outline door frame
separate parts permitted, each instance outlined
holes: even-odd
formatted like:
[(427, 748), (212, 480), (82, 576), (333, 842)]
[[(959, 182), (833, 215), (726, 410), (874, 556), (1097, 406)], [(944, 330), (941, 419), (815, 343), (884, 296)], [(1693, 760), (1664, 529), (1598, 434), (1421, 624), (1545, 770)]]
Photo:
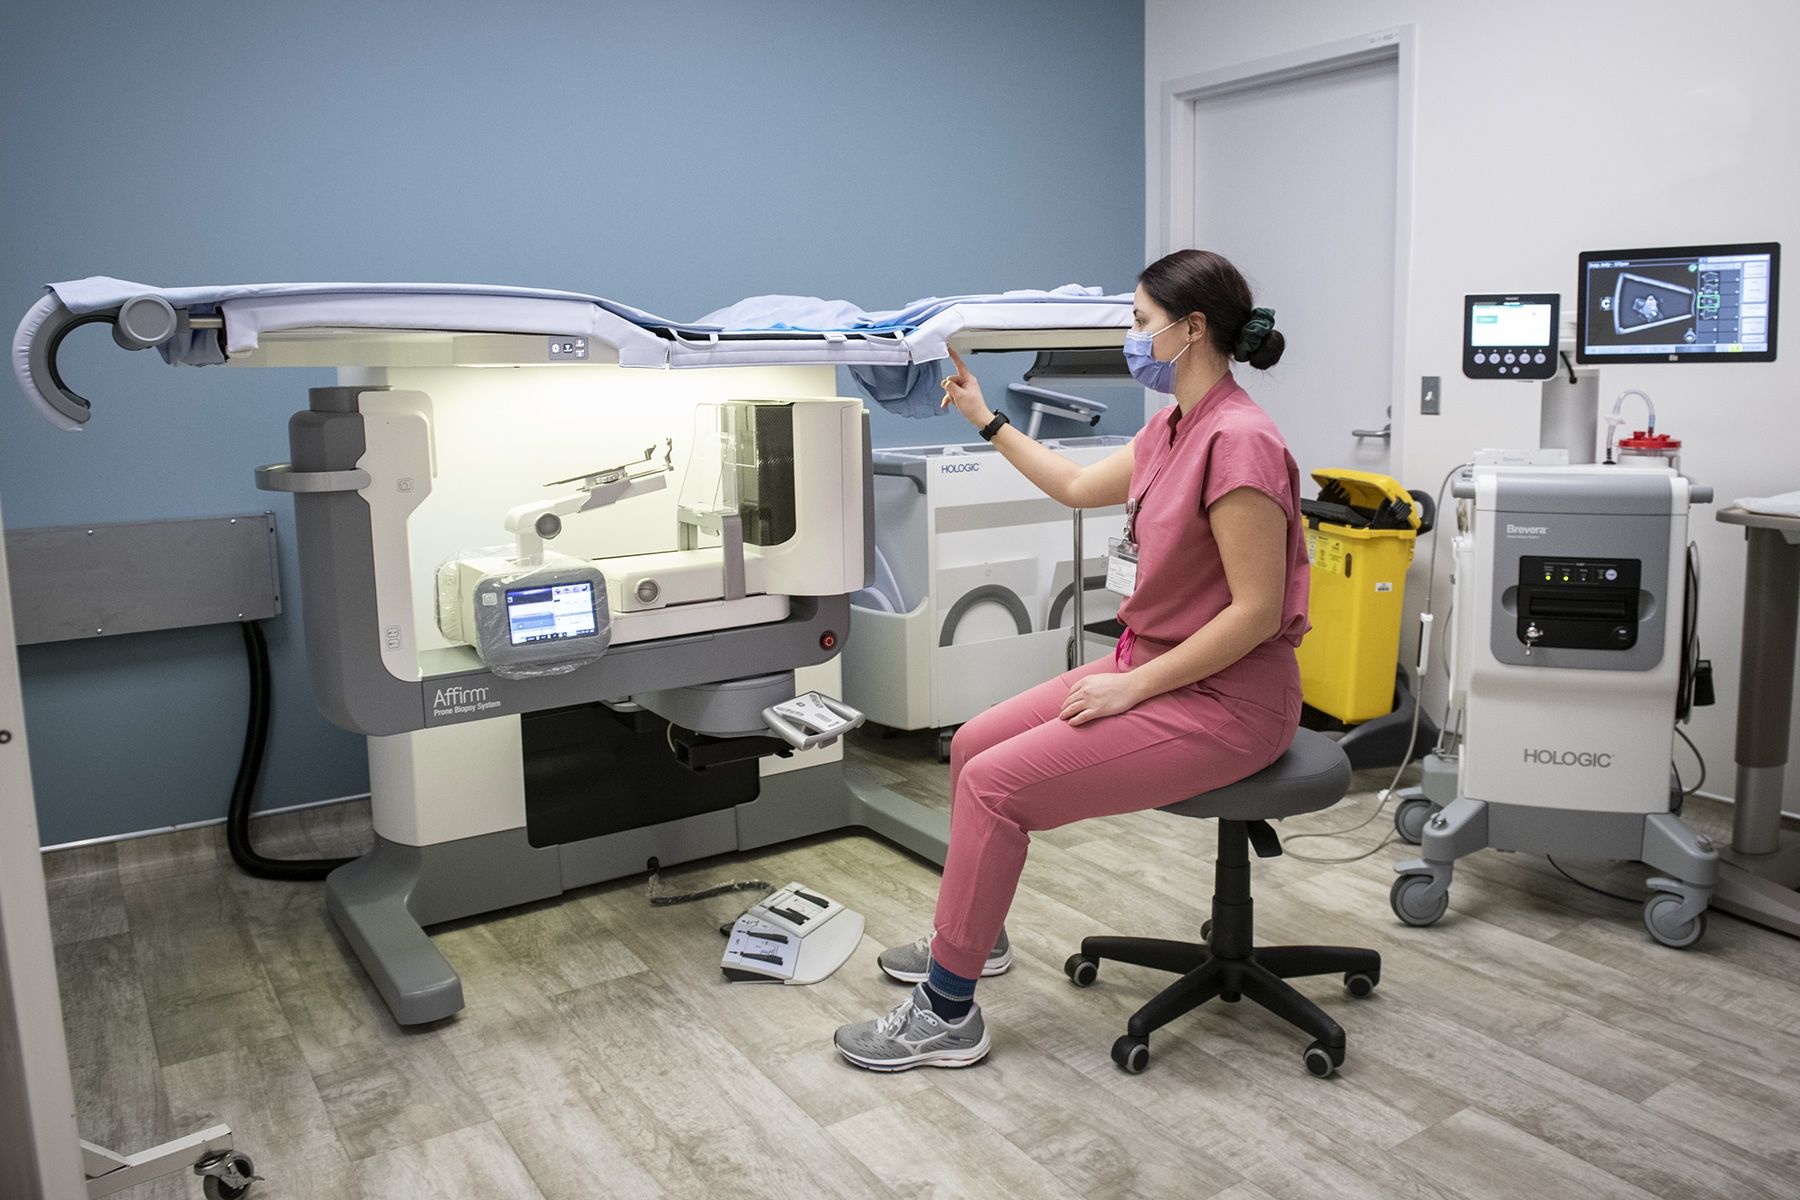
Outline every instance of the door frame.
[(1194, 243), (1194, 143), (1198, 104), (1224, 95), (1334, 72), (1345, 68), (1392, 60), (1397, 70), (1395, 214), (1394, 229), (1395, 264), (1390, 373), (1392, 417), (1388, 454), (1389, 471), (1398, 477), (1403, 462), (1402, 443), (1408, 407), (1404, 387), (1412, 256), (1417, 35), (1414, 24), (1402, 24), (1359, 36), (1220, 67), (1163, 81), (1158, 112), (1159, 126), (1149, 141), (1156, 159), (1148, 169), (1151, 214), (1146, 224), (1147, 262)]
[(28, 753), (4, 542), (4, 526), (0, 520), (0, 734), (0, 879), (0, 1192), (40, 1200), (71, 1200), (86, 1197), (74, 1091), (63, 1019)]

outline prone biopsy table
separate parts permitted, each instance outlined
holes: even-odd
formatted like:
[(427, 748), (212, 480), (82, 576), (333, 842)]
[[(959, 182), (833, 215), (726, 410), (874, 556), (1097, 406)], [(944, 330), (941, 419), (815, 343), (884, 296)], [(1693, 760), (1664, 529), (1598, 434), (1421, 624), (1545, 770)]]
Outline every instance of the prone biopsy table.
[(1800, 518), (1759, 513), (1733, 506), (1717, 511), (1717, 521), (1746, 527), (1747, 555), (1736, 743), (1736, 803), (1731, 847), (1721, 850), (1721, 875), (1712, 905), (1770, 928), (1800, 937), (1800, 839), (1800, 835), (1782, 829), (1782, 802), (1794, 689), (1797, 614), (1800, 610)]

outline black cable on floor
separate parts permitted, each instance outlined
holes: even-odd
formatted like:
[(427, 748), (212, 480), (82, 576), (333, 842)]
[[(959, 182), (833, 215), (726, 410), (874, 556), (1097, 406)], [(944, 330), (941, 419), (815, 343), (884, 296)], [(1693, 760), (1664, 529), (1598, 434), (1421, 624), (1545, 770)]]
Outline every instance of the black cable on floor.
[(259, 622), (247, 621), (240, 624), (248, 662), (250, 692), (245, 741), (228, 808), (226, 839), (232, 859), (248, 874), (262, 878), (289, 880), (318, 880), (352, 859), (289, 860), (268, 858), (256, 852), (250, 840), (250, 812), (260, 778), (270, 724), (271, 702), (271, 670), (267, 645)]
[(1643, 899), (1630, 897), (1611, 892), (1582, 880), (1569, 873), (1551, 857), (1546, 855), (1546, 861), (1560, 874), (1570, 881), (1585, 889), (1614, 900), (1633, 905), (1640, 905), (1644, 903)]
[(660, 868), (653, 858), (648, 886), (648, 899), (652, 906), (662, 907), (689, 903), (735, 892), (753, 890), (767, 893), (775, 890), (770, 882), (758, 879), (737, 880), (685, 893), (671, 893), (663, 891), (660, 876)]

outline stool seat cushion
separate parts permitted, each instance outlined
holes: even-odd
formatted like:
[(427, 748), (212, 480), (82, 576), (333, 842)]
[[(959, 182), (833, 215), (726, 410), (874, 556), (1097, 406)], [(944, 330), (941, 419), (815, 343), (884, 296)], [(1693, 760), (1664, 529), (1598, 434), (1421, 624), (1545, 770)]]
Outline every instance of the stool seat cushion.
[(1290, 748), (1274, 764), (1238, 782), (1165, 806), (1163, 811), (1189, 817), (1234, 820), (1277, 819), (1328, 808), (1347, 794), (1351, 780), (1350, 762), (1332, 738), (1316, 731), (1300, 728)]

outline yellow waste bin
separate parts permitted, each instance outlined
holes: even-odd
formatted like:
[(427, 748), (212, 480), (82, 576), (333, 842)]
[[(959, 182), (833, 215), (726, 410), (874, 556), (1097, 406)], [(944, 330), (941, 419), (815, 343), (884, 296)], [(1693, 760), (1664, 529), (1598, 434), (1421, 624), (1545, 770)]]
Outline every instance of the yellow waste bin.
[(1310, 629), (1298, 651), (1304, 700), (1311, 707), (1347, 724), (1360, 723), (1393, 711), (1406, 572), (1411, 562), (1416, 538), (1429, 527), (1421, 510), (1429, 502), (1410, 493), (1391, 477), (1370, 472), (1332, 469), (1312, 473), (1321, 490), (1318, 499), (1302, 501), (1311, 571)]

